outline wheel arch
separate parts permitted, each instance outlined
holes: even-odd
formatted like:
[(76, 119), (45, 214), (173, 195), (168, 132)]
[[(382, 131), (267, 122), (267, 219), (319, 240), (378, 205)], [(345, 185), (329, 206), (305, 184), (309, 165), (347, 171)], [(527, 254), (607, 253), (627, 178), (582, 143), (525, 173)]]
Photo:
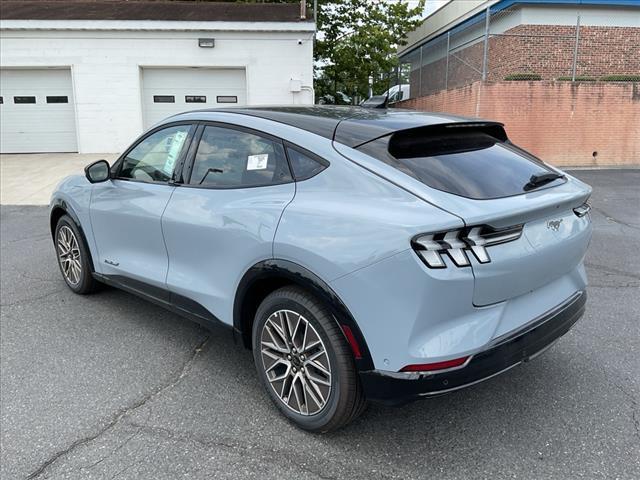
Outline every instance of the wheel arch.
[[(343, 333), (345, 339), (352, 349), (357, 370), (373, 370), (373, 362), (367, 345), (363, 335), (356, 321), (343, 302), (327, 283), (308, 269), (291, 261), (275, 259), (260, 262), (251, 267), (242, 278), (237, 288), (234, 301), (233, 314), (234, 330), (246, 348), (251, 348), (251, 335), (253, 322), (258, 306), (267, 295), (281, 287), (293, 285), (302, 287), (322, 301), (328, 306), (334, 319)], [(359, 350), (359, 356), (355, 354)], [(357, 347), (353, 345), (354, 340)]]
[(52, 201), (49, 221), (52, 238), (55, 243), (55, 232), (58, 222), (62, 216), (67, 215), (72, 219), (79, 231), (86, 248), (89, 259), (88, 259), (93, 271), (95, 271), (95, 267), (88, 241), (78, 216), (72, 207), (63, 199), (57, 198)]

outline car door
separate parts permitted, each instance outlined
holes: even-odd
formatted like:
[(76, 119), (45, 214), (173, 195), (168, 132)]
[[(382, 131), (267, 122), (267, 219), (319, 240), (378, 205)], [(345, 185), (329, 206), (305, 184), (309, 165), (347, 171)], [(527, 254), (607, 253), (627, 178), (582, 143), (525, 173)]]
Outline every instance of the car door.
[(162, 226), (169, 257), (167, 285), (177, 306), (187, 298), (190, 309), (208, 312), (223, 322), (231, 324), (235, 288), (245, 271), (258, 262), (272, 257), (272, 245), (278, 222), (285, 207), (293, 198), (295, 190), (282, 142), (260, 132), (227, 125), (210, 123), (203, 125), (194, 142), (192, 158), (184, 170), (185, 183), (176, 189), (168, 204), (162, 219)]
[(184, 157), (190, 138), (190, 132), (195, 132), (195, 126), (183, 123), (160, 127), (147, 134), (123, 155), (114, 166), (111, 180), (94, 185), (91, 199), (90, 216), (100, 261), (95, 262), (99, 272), (134, 288), (141, 289), (151, 286), (149, 293), (161, 295), (166, 288), (165, 282), (168, 264), (167, 253), (162, 234), (161, 217), (175, 188), (172, 181), (175, 169)]

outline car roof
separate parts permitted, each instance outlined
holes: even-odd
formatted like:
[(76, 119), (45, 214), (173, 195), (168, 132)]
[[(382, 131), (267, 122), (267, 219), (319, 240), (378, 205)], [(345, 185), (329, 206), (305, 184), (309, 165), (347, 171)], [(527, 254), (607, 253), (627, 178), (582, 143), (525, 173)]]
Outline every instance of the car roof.
[(197, 111), (202, 115), (202, 119), (206, 120), (206, 113), (226, 112), (262, 118), (293, 126), (338, 142), (351, 147), (356, 147), (375, 139), (388, 135), (397, 131), (439, 124), (470, 122), (476, 123), (480, 120), (440, 113), (431, 113), (391, 108), (387, 109), (376, 109), (346, 106), (312, 105), (314, 106), (271, 106), (220, 108)]

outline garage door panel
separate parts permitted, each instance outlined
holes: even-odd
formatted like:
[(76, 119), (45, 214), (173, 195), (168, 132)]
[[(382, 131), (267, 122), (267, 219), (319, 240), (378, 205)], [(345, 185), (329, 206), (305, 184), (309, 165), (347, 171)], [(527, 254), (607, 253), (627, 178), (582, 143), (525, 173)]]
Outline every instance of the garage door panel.
[(77, 139), (75, 121), (75, 112), (72, 92), (71, 73), (69, 69), (1, 69), (0, 74), (0, 94), (2, 101), (0, 108), (0, 152), (5, 153), (59, 152), (77, 152)]
[(143, 106), (145, 129), (169, 116), (186, 111), (230, 105), (223, 99), (235, 98), (235, 104), (240, 105), (246, 104), (246, 78), (244, 69), (210, 68), (144, 68), (142, 73), (143, 79)]
[(76, 151), (75, 147), (70, 147), (74, 149), (67, 149), (64, 147), (57, 148), (56, 145), (65, 144), (72, 145), (76, 144), (76, 132), (52, 132), (35, 135), (27, 131), (20, 132), (15, 132), (5, 138), (2, 139), (2, 153), (38, 153), (67, 152)]

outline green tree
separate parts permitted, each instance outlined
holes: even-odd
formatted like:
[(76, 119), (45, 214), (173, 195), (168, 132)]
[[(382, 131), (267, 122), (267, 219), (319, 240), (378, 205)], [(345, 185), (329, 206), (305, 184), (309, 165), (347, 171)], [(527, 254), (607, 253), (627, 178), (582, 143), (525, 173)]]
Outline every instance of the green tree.
[(369, 77), (373, 77), (373, 94), (380, 94), (389, 88), (389, 76), (398, 64), (396, 52), (398, 47), (406, 44), (406, 35), (421, 23), (420, 16), (424, 9), (425, 0), (420, 0), (416, 7), (410, 8), (406, 0), (318, 0), (317, 24), (318, 32), (315, 50), (316, 72), (316, 98), (329, 94), (335, 96), (337, 92), (343, 92), (352, 97), (366, 98), (369, 90)]

